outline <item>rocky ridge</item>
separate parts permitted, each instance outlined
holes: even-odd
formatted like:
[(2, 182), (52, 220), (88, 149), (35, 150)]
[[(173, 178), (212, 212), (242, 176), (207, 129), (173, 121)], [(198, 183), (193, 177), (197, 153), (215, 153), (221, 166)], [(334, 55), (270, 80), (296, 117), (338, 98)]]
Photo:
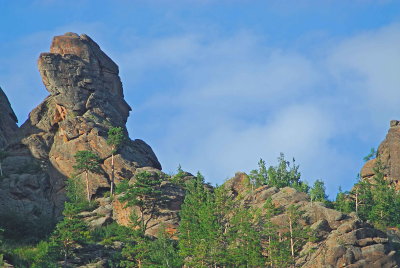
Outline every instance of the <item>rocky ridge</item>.
[(242, 201), (246, 206), (259, 209), (263, 212), (263, 207), (267, 199), (270, 198), (275, 206), (283, 209), (283, 213), (273, 217), (271, 221), (278, 226), (287, 226), (286, 209), (291, 205), (298, 205), (304, 217), (303, 227), (311, 227), (317, 238), (317, 242), (309, 242), (303, 246), (300, 256), (296, 261), (296, 267), (319, 268), (343, 267), (360, 268), (399, 267), (400, 261), (398, 256), (387, 235), (387, 234), (360, 220), (354, 212), (348, 215), (326, 207), (323, 203), (317, 202), (310, 202), (309, 196), (292, 188), (288, 187), (280, 189), (273, 187), (264, 186), (249, 192), (247, 184), (249, 180), (245, 173), (237, 173), (235, 177), (225, 183), (225, 187), (227, 187), (233, 196), (240, 196)]

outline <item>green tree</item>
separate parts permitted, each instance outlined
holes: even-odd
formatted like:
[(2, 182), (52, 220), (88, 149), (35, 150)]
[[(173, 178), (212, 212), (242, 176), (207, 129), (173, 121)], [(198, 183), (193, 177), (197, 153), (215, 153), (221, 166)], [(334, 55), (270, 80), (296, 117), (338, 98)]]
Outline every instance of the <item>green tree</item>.
[(171, 176), (170, 181), (174, 184), (183, 187), (185, 187), (185, 177), (189, 175), (185, 172), (183, 170), (181, 166), (182, 165), (178, 165), (177, 172), (175, 175)]
[(266, 260), (265, 264), (269, 267), (287, 267), (291, 263), (290, 259), (290, 249), (289, 240), (283, 239), (278, 226), (272, 222), (271, 218), (283, 212), (273, 204), (271, 198), (266, 200), (264, 205), (265, 213), (265, 219), (263, 229), (263, 235), (265, 238), (265, 244)]
[(327, 201), (326, 189), (325, 184), (322, 180), (316, 180), (313, 185), (309, 191), (311, 200), (311, 202), (321, 202), (326, 203)]
[(162, 226), (159, 231), (157, 238), (149, 243), (149, 253), (144, 262), (147, 266), (152, 267), (169, 268), (182, 267), (183, 261), (181, 257), (179, 256), (177, 248), (177, 241), (173, 240), (170, 235), (166, 231), (165, 226)]
[(305, 191), (304, 190), (308, 188), (303, 186), (304, 183), (300, 180), (301, 175), (299, 171), (299, 166), (295, 164), (295, 159), (292, 160), (292, 163), (286, 160), (282, 152), (278, 158), (278, 165), (274, 167), (270, 166), (267, 172), (268, 176), (268, 185), (278, 187), (276, 188), (281, 188), (289, 186), (295, 187), (296, 189)]
[(87, 224), (81, 219), (77, 216), (79, 209), (72, 203), (66, 202), (63, 210), (64, 219), (57, 224), (51, 238), (52, 242), (57, 244), (64, 258), (65, 267), (67, 264), (67, 260), (71, 255), (74, 248), (81, 243), (87, 241), (90, 237)]
[(1, 150), (0, 151), (0, 176), (2, 177), (4, 175), (3, 172), (2, 164), (5, 158), (7, 158), (9, 155), (9, 153), (5, 151)]
[(349, 213), (353, 211), (354, 211), (354, 202), (350, 197), (350, 193), (346, 191), (347, 192), (343, 192), (341, 187), (340, 186), (337, 194), (336, 199), (334, 203), (334, 208), (344, 213)]
[(366, 162), (372, 159), (373, 158), (377, 157), (377, 150), (376, 152), (375, 148), (371, 148), (370, 153), (363, 158), (364, 161)]
[(400, 208), (399, 201), (399, 195), (395, 189), (385, 177), (384, 172), (385, 167), (383, 165), (379, 157), (374, 168), (374, 175), (371, 181), (372, 192), (371, 208), (368, 215), (368, 219), (373, 222), (379, 227), (395, 226), (400, 223), (400, 217), (398, 213)]
[(216, 266), (218, 259), (216, 258), (217, 254), (218, 233), (220, 229), (218, 226), (217, 218), (215, 214), (215, 205), (214, 196), (208, 187), (205, 185), (203, 176), (199, 172), (196, 177), (196, 178), (187, 182), (185, 199), (180, 211), (179, 240), (179, 253), (185, 261), (185, 265), (192, 267), (201, 267)]
[(365, 180), (360, 178), (358, 182), (355, 185), (350, 193), (354, 200), (355, 204), (355, 210), (361, 219), (366, 220), (368, 219), (368, 217), (373, 205), (372, 189), (372, 185), (369, 180)]
[[(149, 222), (154, 216), (156, 212), (156, 206), (157, 202), (161, 202), (161, 195), (162, 193), (160, 187), (163, 180), (162, 176), (157, 173), (152, 174), (146, 171), (136, 174), (134, 182), (132, 184), (126, 183), (124, 188), (124, 184), (120, 183), (120, 187), (117, 192), (125, 192), (119, 199), (121, 201), (126, 203), (125, 207), (131, 207), (138, 206), (140, 214), (135, 221), (139, 223), (139, 227), (145, 232), (147, 230), (147, 226)], [(145, 215), (148, 215), (146, 220)]]
[(90, 151), (85, 150), (83, 151), (79, 151), (74, 155), (76, 163), (73, 167), (76, 171), (85, 173), (86, 185), (87, 200), (90, 201), (89, 179), (88, 177), (90, 172), (94, 173), (98, 173), (100, 169), (100, 158), (94, 153)]
[(308, 240), (312, 239), (312, 235), (310, 229), (306, 227), (301, 224), (302, 216), (302, 212), (299, 205), (290, 205), (286, 211), (287, 222), (287, 226), (289, 230), (286, 235), (290, 242), (290, 250), (293, 266), (295, 263), (295, 258), (303, 246)]
[(122, 145), (125, 140), (125, 137), (124, 132), (122, 127), (113, 127), (109, 129), (108, 133), (107, 144), (111, 146), (112, 150), (111, 153), (111, 188), (110, 192), (112, 196), (114, 193), (114, 183), (115, 177), (114, 156), (115, 154)]
[(236, 208), (230, 221), (230, 233), (228, 233), (228, 242), (229, 244), (228, 249), (229, 255), (228, 257), (229, 261), (228, 266), (232, 267), (236, 266), (241, 267), (262, 267), (265, 262), (262, 252), (260, 229), (258, 228), (259, 222), (259, 214), (253, 209), (241, 206)]
[(142, 229), (138, 229), (134, 230), (136, 227), (134, 224), (128, 235), (124, 240), (124, 246), (122, 250), (121, 254), (123, 258), (120, 263), (120, 266), (129, 268), (132, 267), (146, 267), (146, 260), (150, 252), (150, 243), (151, 241), (149, 237), (145, 235)]
[(257, 188), (263, 185), (268, 184), (268, 171), (266, 167), (266, 162), (262, 159), (260, 159), (258, 163), (258, 170), (256, 169), (251, 171), (249, 176), (251, 185)]

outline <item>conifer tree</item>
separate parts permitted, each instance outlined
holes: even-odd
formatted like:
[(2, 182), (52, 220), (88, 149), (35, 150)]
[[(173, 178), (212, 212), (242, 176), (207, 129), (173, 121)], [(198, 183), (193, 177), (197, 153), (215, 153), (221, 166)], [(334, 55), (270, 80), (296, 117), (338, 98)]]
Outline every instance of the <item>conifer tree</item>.
[(286, 160), (282, 152), (278, 158), (278, 165), (274, 167), (273, 165), (268, 168), (267, 175), (268, 179), (267, 184), (270, 186), (274, 186), (278, 188), (288, 187), (293, 187), (298, 190), (304, 192), (308, 192), (309, 186), (305, 183), (300, 180), (301, 175), (299, 171), (299, 166), (295, 164), (295, 160), (293, 157), (292, 163)]
[(223, 186), (216, 187), (214, 192), (215, 198), (215, 212), (217, 224), (216, 236), (217, 238), (216, 243), (216, 247), (214, 251), (215, 258), (219, 260), (220, 266), (226, 266), (228, 261), (228, 254), (229, 256), (227, 237), (230, 232), (231, 234), (231, 223), (232, 211), (238, 207), (239, 203), (237, 199), (235, 200), (225, 185), (221, 185)]
[(112, 150), (111, 153), (111, 185), (110, 194), (113, 195), (114, 193), (114, 188), (115, 184), (114, 183), (115, 178), (114, 156), (115, 154), (122, 145), (125, 139), (125, 136), (122, 127), (113, 127), (109, 129), (108, 133), (107, 144), (111, 146)]
[(267, 170), (265, 161), (262, 159), (260, 159), (258, 163), (258, 170), (256, 169), (251, 171), (249, 176), (251, 185), (257, 188), (263, 185), (268, 184), (268, 170)]
[(76, 165), (72, 166), (76, 171), (85, 172), (87, 198), (89, 202), (90, 201), (89, 180), (88, 176), (89, 172), (96, 173), (98, 173), (100, 169), (100, 158), (94, 153), (90, 151), (85, 150), (83, 151), (78, 151), (75, 155)]
[(394, 226), (400, 223), (400, 217), (397, 211), (400, 209), (398, 201), (399, 200), (398, 195), (394, 188), (386, 178), (385, 180), (384, 170), (385, 168), (382, 163), (378, 157), (374, 170), (375, 175), (373, 176), (371, 184), (372, 190), (371, 210), (369, 212), (368, 219), (376, 224), (377, 226), (382, 227)]
[(339, 187), (335, 202), (334, 203), (334, 208), (344, 213), (349, 213), (353, 211), (354, 211), (354, 201), (349, 197), (350, 193), (346, 191), (347, 192), (343, 192), (341, 187)]
[[(139, 223), (139, 227), (145, 232), (150, 221), (155, 215), (156, 211), (156, 204), (161, 201), (161, 191), (160, 186), (163, 179), (161, 175), (157, 173), (152, 174), (146, 171), (136, 174), (134, 182), (130, 185), (127, 181), (124, 188), (121, 182), (119, 192), (125, 192), (119, 199), (121, 201), (126, 203), (126, 207), (131, 207), (138, 206), (140, 214), (137, 218), (137, 222)], [(144, 217), (147, 215), (147, 218)], [(137, 215), (133, 215), (134, 217)]]
[(214, 198), (209, 188), (205, 186), (203, 177), (199, 172), (194, 180), (188, 181), (186, 188), (186, 196), (180, 212), (179, 239), (179, 252), (185, 261), (185, 265), (192, 267), (206, 267), (216, 265), (217, 260), (215, 252), (217, 247), (216, 243), (218, 242), (218, 230), (219, 230), (215, 213), (215, 205)]
[(366, 180), (360, 179), (358, 183), (354, 186), (351, 192), (352, 197), (353, 196), (355, 203), (355, 209), (356, 213), (360, 216), (361, 219), (366, 220), (368, 219), (368, 216), (371, 210), (373, 205), (372, 200), (373, 202), (372, 193), (372, 185), (369, 180)]
[(310, 229), (304, 226), (300, 222), (302, 218), (302, 212), (299, 205), (291, 205), (286, 209), (287, 223), (288, 231), (286, 235), (290, 242), (290, 252), (292, 259), (293, 266), (295, 263), (295, 258), (300, 250), (307, 240), (311, 239), (312, 237)]
[(63, 210), (64, 219), (57, 224), (51, 238), (52, 242), (59, 245), (61, 251), (64, 258), (64, 262), (66, 266), (67, 258), (70, 257), (73, 249), (80, 243), (84, 242), (90, 237), (87, 224), (81, 219), (77, 215), (79, 211), (76, 206), (72, 203), (66, 202)]
[(311, 202), (324, 202), (324, 204), (327, 200), (327, 196), (325, 190), (326, 192), (325, 183), (321, 180), (316, 180), (313, 185), (313, 187), (309, 190), (310, 194)]
[(262, 267), (265, 262), (262, 251), (260, 231), (257, 227), (259, 218), (255, 210), (241, 206), (234, 210), (230, 223), (230, 232), (228, 235), (228, 240), (229, 244), (228, 249), (229, 256), (228, 256), (230, 267), (238, 266), (239, 267)]
[(279, 227), (271, 221), (271, 218), (281, 213), (281, 210), (274, 205), (271, 198), (268, 198), (264, 204), (265, 216), (263, 230), (263, 234), (265, 241), (264, 243), (265, 245), (264, 249), (266, 253), (266, 258), (265, 263), (267, 267), (285, 267), (289, 263), (288, 260), (290, 261), (290, 252), (289, 247), (288, 240), (284, 240), (280, 234)]
[(149, 253), (146, 257), (144, 263), (145, 261), (146, 266), (155, 267), (164, 267), (169, 268), (182, 267), (183, 261), (179, 255), (177, 249), (177, 241), (173, 240), (166, 230), (164, 225), (159, 230), (157, 238), (149, 243)]

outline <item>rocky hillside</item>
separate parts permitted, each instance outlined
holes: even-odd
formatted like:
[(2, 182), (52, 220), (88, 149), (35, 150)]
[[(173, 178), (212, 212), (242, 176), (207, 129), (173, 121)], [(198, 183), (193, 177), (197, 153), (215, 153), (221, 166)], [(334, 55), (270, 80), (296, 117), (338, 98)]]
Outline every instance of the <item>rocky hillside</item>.
[[(101, 157), (101, 172), (90, 174), (89, 195), (99, 203), (95, 210), (82, 212), (79, 216), (87, 221), (92, 229), (115, 222), (126, 227), (130, 224), (130, 213), (138, 208), (128, 208), (118, 200), (123, 193), (115, 198), (104, 197), (104, 193), (110, 190), (111, 158), (112, 149), (107, 143), (107, 132), (112, 127), (121, 127), (126, 137), (128, 132), (125, 126), (131, 107), (125, 102), (118, 67), (89, 36), (68, 33), (53, 38), (49, 53), (43, 53), (39, 56), (38, 65), (43, 82), (50, 95), (29, 114), (29, 118), (21, 127), (17, 127), (17, 119), (5, 94), (0, 89), (0, 150), (3, 154), (1, 161), (3, 174), (0, 178), (0, 223), (8, 220), (10, 215), (18, 215), (28, 222), (45, 218), (56, 221), (61, 219), (65, 196), (65, 181), (72, 176), (83, 179), (82, 174), (74, 174), (75, 155), (78, 151), (89, 150)], [(311, 229), (317, 238), (305, 244), (296, 260), (297, 267), (399, 267), (400, 263), (393, 244), (385, 233), (360, 220), (354, 212), (348, 215), (326, 207), (323, 203), (311, 202), (307, 194), (289, 187), (279, 188), (265, 186), (249, 190), (247, 174), (238, 173), (224, 184), (232, 199), (237, 201), (247, 208), (257, 208), (265, 214), (264, 204), (270, 199), (282, 212), (272, 218), (274, 224), (285, 228), (287, 221), (287, 208), (297, 204), (303, 215), (302, 226)], [(160, 187), (159, 201), (156, 205), (154, 216), (145, 215), (149, 221), (149, 227), (145, 233), (154, 239), (162, 223), (172, 235), (177, 233), (179, 222), (179, 212), (185, 197), (185, 187), (172, 181), (167, 175), (162, 173), (160, 164), (150, 146), (141, 140), (128, 140), (114, 157), (116, 182), (127, 181), (132, 185), (138, 173), (145, 171), (155, 177), (165, 178)], [(397, 184), (400, 177), (400, 123), (393, 120), (387, 137), (378, 150), (378, 154), (387, 166), (387, 176)], [(118, 251), (118, 247), (105, 254), (103, 244), (77, 248), (77, 255), (82, 257), (75, 266), (86, 267), (86, 260), (96, 260), (100, 267), (107, 267), (107, 257)], [(374, 159), (365, 164), (362, 173), (363, 177), (373, 176)], [(188, 173), (181, 173), (183, 182), (196, 178)], [(207, 186), (211, 193), (215, 189)]]
[(300, 256), (296, 261), (296, 266), (312, 268), (329, 267), (398, 267), (400, 263), (395, 250), (391, 244), (387, 235), (369, 224), (361, 221), (354, 212), (348, 215), (326, 207), (323, 203), (317, 202), (310, 202), (310, 197), (306, 194), (289, 187), (279, 189), (275, 187), (264, 186), (249, 192), (246, 186), (249, 177), (244, 173), (237, 173), (235, 177), (225, 183), (225, 185), (231, 192), (233, 196), (240, 197), (242, 201), (248, 207), (261, 209), (263, 212), (263, 207), (267, 199), (271, 198), (274, 205), (278, 208), (284, 209), (282, 213), (272, 218), (272, 222), (277, 225), (282, 227), (282, 233), (287, 226), (288, 219), (286, 213), (288, 207), (292, 205), (299, 205), (304, 220), (302, 223), (305, 228), (309, 227), (316, 235), (316, 241), (306, 243), (301, 250)]

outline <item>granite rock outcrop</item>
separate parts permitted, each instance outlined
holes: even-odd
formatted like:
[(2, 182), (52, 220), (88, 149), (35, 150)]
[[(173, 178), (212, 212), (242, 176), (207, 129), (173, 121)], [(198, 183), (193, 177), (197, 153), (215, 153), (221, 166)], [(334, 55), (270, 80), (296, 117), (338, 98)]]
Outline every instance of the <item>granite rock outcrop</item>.
[(378, 158), (379, 158), (384, 168), (383, 172), (386, 178), (400, 191), (400, 121), (396, 120), (392, 120), (390, 123), (390, 127), (386, 136), (382, 143), (379, 146), (376, 154), (376, 158), (367, 161), (361, 170), (361, 178), (366, 179), (370, 178), (374, 176), (374, 168), (376, 164)]
[[(12, 210), (28, 217), (33, 214), (56, 218), (60, 215), (65, 197), (65, 180), (72, 176), (81, 176), (74, 171), (75, 160), (74, 155), (80, 150), (89, 150), (98, 154), (101, 160), (101, 172), (90, 175), (90, 196), (97, 197), (110, 188), (109, 176), (111, 167), (110, 160), (112, 149), (107, 143), (107, 132), (112, 127), (122, 127), (127, 138), (128, 132), (125, 126), (131, 108), (125, 101), (117, 64), (112, 61), (89, 36), (83, 34), (67, 33), (63, 35), (54, 37), (49, 53), (41, 53), (38, 60), (39, 71), (43, 82), (50, 95), (29, 114), (29, 119), (18, 129), (16, 125), (16, 118), (4, 94), (0, 91), (0, 106), (5, 108), (0, 115), (0, 130), (0, 145), (6, 144), (9, 155), (3, 162), (5, 176), (0, 183), (0, 213)], [(115, 156), (116, 180), (131, 179), (138, 167), (162, 168), (150, 146), (141, 140), (128, 140)]]
[(17, 118), (14, 112), (11, 107), (11, 105), (7, 97), (2, 89), (0, 87), (0, 149), (4, 150), (4, 149), (12, 138), (13, 138), (18, 128), (17, 124), (18, 122)]

